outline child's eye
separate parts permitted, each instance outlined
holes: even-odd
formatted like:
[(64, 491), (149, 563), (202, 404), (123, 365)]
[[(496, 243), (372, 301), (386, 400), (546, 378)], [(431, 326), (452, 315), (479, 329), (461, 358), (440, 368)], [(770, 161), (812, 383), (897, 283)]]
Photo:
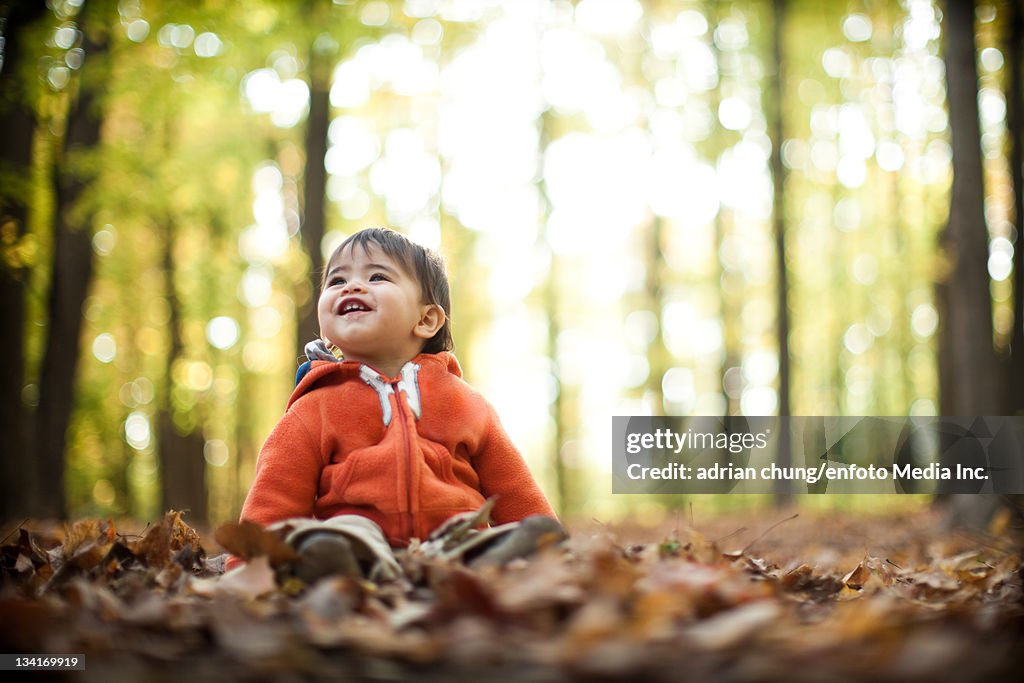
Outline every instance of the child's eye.
[(377, 281), (387, 281), (388, 279), (386, 275), (382, 273), (374, 273), (370, 278), (370, 282)]
[(335, 276), (328, 281), (328, 287), (331, 287), (345, 284), (345, 279), (339, 276)]

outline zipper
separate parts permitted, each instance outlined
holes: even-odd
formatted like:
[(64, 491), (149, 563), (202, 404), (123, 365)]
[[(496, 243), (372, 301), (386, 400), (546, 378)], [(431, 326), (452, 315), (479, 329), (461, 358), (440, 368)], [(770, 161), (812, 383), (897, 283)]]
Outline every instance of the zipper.
[(399, 390), (399, 381), (395, 381), (391, 383), (396, 400), (396, 406), (402, 428), (404, 449), (406, 462), (406, 497), (407, 509), (405, 521), (406, 532), (403, 536), (407, 539), (412, 538), (414, 517), (412, 507), (413, 498), (412, 491), (412, 469), (413, 465), (412, 450), (410, 442), (410, 433), (405, 406), (401, 397), (403, 392)]

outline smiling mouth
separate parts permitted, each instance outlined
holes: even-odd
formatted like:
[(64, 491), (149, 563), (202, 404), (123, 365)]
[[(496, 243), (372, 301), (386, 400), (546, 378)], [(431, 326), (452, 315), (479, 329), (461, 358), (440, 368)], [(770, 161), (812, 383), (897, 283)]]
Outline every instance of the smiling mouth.
[(347, 299), (342, 301), (338, 308), (338, 315), (345, 316), (353, 313), (368, 312), (372, 310), (371, 308), (361, 301), (357, 299)]

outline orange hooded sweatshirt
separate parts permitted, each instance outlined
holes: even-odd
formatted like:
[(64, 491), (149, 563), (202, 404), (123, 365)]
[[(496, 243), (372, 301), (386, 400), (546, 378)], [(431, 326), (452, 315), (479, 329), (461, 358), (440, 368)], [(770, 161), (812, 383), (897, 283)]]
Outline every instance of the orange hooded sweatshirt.
[(460, 365), (451, 353), (419, 354), (403, 367), (399, 376), (389, 378), (355, 361), (316, 361), (292, 394), (286, 412), (263, 445), (257, 462), (255, 479), (243, 506), (241, 518), (265, 525), (293, 517), (325, 519), (342, 514), (359, 514), (379, 523), (392, 546), (404, 546), (413, 538), (426, 539), (430, 532), (454, 514), (478, 509), (489, 496), (498, 496), (491, 517), (500, 524), (535, 515), (556, 515), (503, 428), (492, 406), (463, 380)]

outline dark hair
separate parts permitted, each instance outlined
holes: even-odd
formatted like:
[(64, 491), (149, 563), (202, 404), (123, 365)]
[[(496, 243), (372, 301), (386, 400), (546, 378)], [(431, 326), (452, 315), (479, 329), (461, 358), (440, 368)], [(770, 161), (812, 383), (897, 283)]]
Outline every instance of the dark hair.
[(334, 258), (349, 248), (361, 247), (366, 252), (372, 245), (380, 249), (383, 253), (399, 262), (406, 270), (420, 282), (423, 299), (428, 303), (439, 305), (444, 311), (445, 321), (437, 333), (423, 345), (422, 353), (436, 353), (453, 350), (453, 342), (450, 323), (451, 311), (450, 289), (444, 261), (439, 254), (412, 241), (404, 235), (387, 227), (372, 227), (360, 231), (345, 239), (334, 251), (326, 263), (321, 282), (321, 290), (325, 287), (327, 271)]

